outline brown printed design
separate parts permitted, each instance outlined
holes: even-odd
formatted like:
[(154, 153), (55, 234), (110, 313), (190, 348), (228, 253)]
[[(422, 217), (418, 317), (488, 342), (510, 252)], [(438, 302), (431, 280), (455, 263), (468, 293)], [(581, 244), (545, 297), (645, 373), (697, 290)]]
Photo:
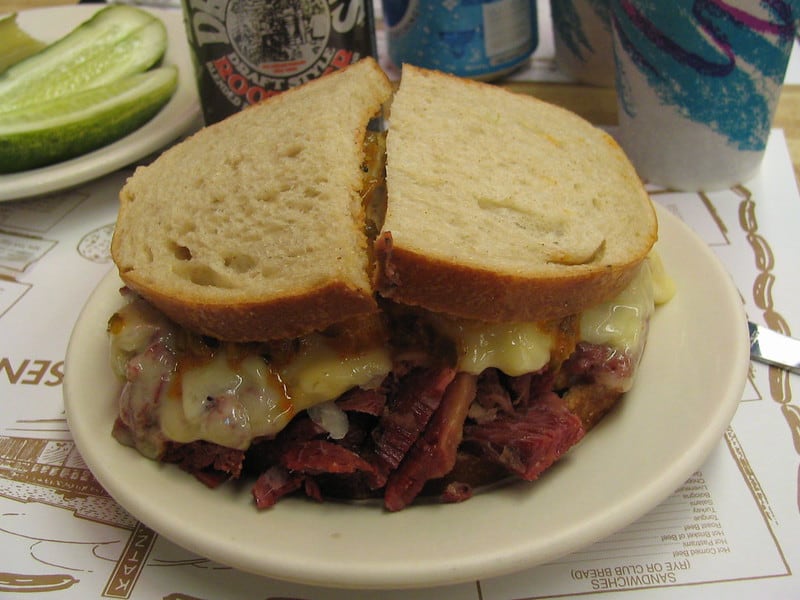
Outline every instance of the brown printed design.
[(56, 361), (44, 359), (34, 359), (26, 358), (15, 361), (7, 357), (0, 357), (0, 381), (6, 380), (13, 385), (42, 385), (48, 387), (56, 387), (62, 384), (64, 374), (63, 370), (64, 364), (63, 360)]
[(23, 502), (38, 502), (72, 511), (77, 516), (97, 522), (132, 530), (136, 527), (136, 520), (120, 507), (96, 481), (78, 453), (73, 441), (0, 436), (0, 496)]
[(110, 223), (91, 231), (82, 237), (78, 245), (77, 250), (80, 256), (90, 261), (101, 264), (107, 263), (111, 261), (110, 246), (114, 228), (114, 223)]
[[(756, 267), (758, 272), (752, 287), (754, 303), (761, 310), (764, 321), (770, 329), (791, 336), (791, 331), (784, 317), (776, 310), (772, 292), (775, 281), (775, 275), (773, 271), (775, 264), (774, 254), (767, 240), (759, 233), (755, 202), (750, 191), (742, 186), (738, 186), (733, 190), (741, 199), (739, 207), (739, 223), (753, 252)], [(769, 377), (770, 397), (779, 404), (790, 430), (795, 451), (800, 456), (800, 408), (792, 403), (791, 375), (787, 371), (774, 367), (769, 367)], [(800, 465), (798, 465), (798, 474), (796, 480), (797, 508), (800, 513)]]
[(147, 558), (158, 536), (152, 530), (139, 523), (130, 538), (103, 593), (103, 597), (116, 598), (129, 598), (138, 579), (146, 563)]
[[(75, 516), (99, 523), (127, 529), (135, 529), (136, 521), (113, 500), (94, 478), (77, 451), (73, 442), (69, 440), (0, 436), (0, 496), (26, 504), (33, 502), (71, 511)], [(68, 573), (39, 573), (35, 574), (0, 572), (0, 592), (44, 592), (64, 590), (78, 583), (79, 579)]]
[(774, 541), (783, 570), (779, 575), (791, 575), (791, 568), (781, 546), (778, 542), (777, 530), (779, 523), (765, 492), (733, 429), (729, 427), (725, 434), (724, 438), (732, 457), (740, 472), (757, 505), (758, 509), (771, 536)]
[(28, 575), (0, 572), (0, 592), (21, 593), (39, 593), (66, 589), (80, 581), (68, 574), (46, 574)]
[(0, 230), (0, 268), (13, 278), (23, 273), (40, 260), (58, 244), (57, 240), (48, 239), (38, 236), (19, 233), (12, 233)]
[[(130, 536), (118, 556), (108, 555), (105, 560), (113, 560), (114, 565), (103, 588), (97, 592), (107, 598), (129, 598), (146, 566), (158, 537), (156, 533), (135, 519), (113, 500), (94, 478), (71, 440), (5, 436), (0, 436), (0, 497), (25, 504), (36, 503), (70, 511), (77, 518), (130, 531)], [(77, 584), (81, 580), (69, 573), (17, 573), (0, 571), (0, 592), (40, 592), (62, 590)], [(208, 559), (192, 556), (191, 561), (183, 560), (171, 563), (160, 563), (164, 566), (208, 563)], [(27, 425), (25, 421), (16, 421), (17, 428), (22, 429)], [(191, 596), (178, 594), (174, 597), (190, 599)], [(32, 427), (33, 432), (43, 433)]]
[(64, 218), (89, 197), (89, 193), (79, 190), (65, 191), (18, 201), (0, 203), (0, 226), (5, 230), (13, 230), (38, 234), (44, 234), (60, 223)]
[(0, 273), (0, 319), (9, 310), (21, 300), (21, 299), (32, 287), (31, 283), (18, 282), (12, 277)]

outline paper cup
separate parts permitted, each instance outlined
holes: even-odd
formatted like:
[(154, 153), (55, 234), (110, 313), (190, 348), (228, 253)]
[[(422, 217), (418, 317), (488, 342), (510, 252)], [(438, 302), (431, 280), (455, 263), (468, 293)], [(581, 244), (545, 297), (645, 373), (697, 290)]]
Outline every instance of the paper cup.
[(609, 0), (550, 0), (553, 26), (556, 65), (562, 72), (580, 82), (605, 87), (613, 87), (615, 74), (611, 26), (609, 14)]
[(794, 39), (799, 4), (792, 0), (611, 0), (621, 144), (642, 178), (652, 183), (679, 190), (704, 191), (726, 188), (749, 179), (757, 173), (762, 160)]

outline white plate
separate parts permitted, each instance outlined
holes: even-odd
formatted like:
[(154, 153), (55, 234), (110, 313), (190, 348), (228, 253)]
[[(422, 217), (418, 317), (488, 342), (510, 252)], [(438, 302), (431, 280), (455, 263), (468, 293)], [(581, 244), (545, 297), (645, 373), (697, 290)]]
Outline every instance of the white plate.
[(641, 517), (679, 487), (702, 463), (721, 438), (740, 400), (749, 366), (749, 344), (742, 302), (727, 273), (707, 247), (682, 222), (659, 207), (661, 255), (679, 290), (671, 302), (657, 310), (637, 381), (622, 403), (558, 464), (533, 484), (516, 484), (476, 496), (462, 504), (413, 506), (391, 515), (374, 506), (315, 502), (299, 498), (284, 499), (273, 509), (259, 513), (253, 506), (248, 486), (226, 485), (213, 492), (174, 466), (158, 464), (117, 443), (111, 436), (118, 386), (108, 367), (107, 319), (120, 303), (116, 272), (108, 275), (90, 298), (77, 323), (68, 348), (64, 389), (67, 415), (75, 442), (95, 477), (123, 507), (154, 530), (182, 546), (224, 564), (271, 577), (325, 586), (346, 587), (399, 588), (471, 581), (527, 568), (562, 556), (605, 537)]
[[(202, 125), (201, 111), (181, 11), (177, 10), (147, 8), (164, 22), (168, 35), (168, 47), (162, 63), (177, 65), (179, 70), (178, 88), (171, 99), (153, 119), (124, 138), (84, 155), (49, 166), (17, 173), (0, 175), (0, 201), (21, 199), (71, 187), (114, 171), (159, 150), (185, 133)], [(35, 38), (49, 43), (55, 41), (88, 19), (103, 6), (97, 5), (77, 5), (20, 11), (16, 22), (21, 28)]]

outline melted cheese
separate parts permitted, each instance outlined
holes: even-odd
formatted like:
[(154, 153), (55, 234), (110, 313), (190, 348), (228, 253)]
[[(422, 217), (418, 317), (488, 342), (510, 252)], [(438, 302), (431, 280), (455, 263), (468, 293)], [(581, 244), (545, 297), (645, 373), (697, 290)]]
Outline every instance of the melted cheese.
[(379, 384), (392, 367), (388, 349), (378, 339), (369, 347), (344, 356), (339, 355), (322, 334), (313, 334), (298, 341), (300, 349), (284, 366), (272, 365), (258, 353), (242, 351), (242, 347), (225, 343), (216, 349), (206, 349), (206, 355), (188, 354), (175, 346), (180, 335), (178, 329), (143, 301), (137, 300), (119, 310), (110, 321), (112, 366), (120, 377), (127, 380), (120, 402), (120, 417), (131, 431), (137, 447), (148, 456), (156, 457), (166, 440), (183, 443), (204, 440), (233, 448), (246, 449), (254, 438), (278, 434), (298, 411), (329, 401), (355, 386), (368, 387)]
[(654, 300), (657, 306), (667, 303), (674, 295), (676, 291), (675, 283), (667, 273), (666, 269), (660, 256), (656, 251), (652, 251), (649, 255), (646, 262), (649, 266), (651, 278), (653, 286)]
[(384, 344), (366, 348), (355, 354), (342, 355), (329, 345), (321, 335), (313, 335), (305, 338), (300, 350), (287, 365), (280, 369), (280, 374), (295, 409), (300, 410), (337, 398), (346, 391), (354, 387), (370, 388), (379, 385), (392, 368), (392, 364), (388, 349)]
[[(551, 332), (535, 323), (487, 323), (435, 316), (432, 321), (439, 333), (450, 338), (457, 347), (458, 369), (475, 375), (490, 367), (496, 368), (511, 376), (537, 371), (548, 364), (555, 341)], [(656, 305), (668, 301), (674, 293), (674, 285), (668, 276), (658, 255), (653, 251), (630, 284), (613, 300), (598, 304), (580, 315), (580, 340), (599, 345), (608, 345), (618, 350), (635, 354), (641, 351), (649, 320)]]
[[(186, 335), (142, 300), (136, 300), (116, 313), (109, 323), (114, 371), (127, 382), (120, 400), (120, 417), (130, 429), (138, 449), (149, 456), (156, 456), (166, 440), (185, 442), (204, 440), (233, 448), (246, 449), (255, 438), (276, 435), (297, 412), (333, 400), (354, 386), (368, 388), (378, 386), (392, 368), (391, 353), (381, 339), (374, 339), (367, 347), (342, 353), (324, 335), (312, 334), (298, 341), (298, 350), (279, 365), (272, 365), (261, 355), (228, 343), (212, 349), (195, 340), (202, 350), (188, 356), (177, 348), (177, 341)], [(432, 316), (432, 323), (439, 333), (453, 341), (457, 351), (458, 369), (475, 374), (493, 366), (512, 376), (537, 371), (548, 364), (555, 341), (552, 331), (533, 323), (494, 324)], [(656, 254), (651, 255), (630, 285), (617, 298), (587, 310), (580, 317), (580, 340), (610, 346), (635, 355), (642, 350), (648, 321), (656, 304), (667, 301), (675, 290)]]
[(254, 437), (273, 435), (282, 429), (295, 414), (294, 406), (288, 401), (281, 381), (263, 358), (257, 355), (250, 355), (240, 359), (231, 355), (226, 345), (208, 361), (188, 367), (180, 365), (180, 390), (172, 389), (169, 398), (163, 399), (158, 410), (163, 434), (172, 441), (187, 442), (202, 439), (230, 447), (246, 449)]
[(458, 359), (458, 370), (474, 374), (478, 374), (490, 367), (498, 368), (508, 375), (515, 376), (539, 370), (549, 362), (552, 343), (552, 337), (540, 329), (536, 323), (489, 323), (433, 316), (434, 325), (441, 335), (448, 337), (455, 343)]
[(645, 261), (633, 281), (613, 300), (592, 307), (581, 314), (580, 340), (598, 345), (606, 345), (624, 351), (634, 351), (642, 346), (649, 320), (655, 308), (654, 286), (649, 262)]

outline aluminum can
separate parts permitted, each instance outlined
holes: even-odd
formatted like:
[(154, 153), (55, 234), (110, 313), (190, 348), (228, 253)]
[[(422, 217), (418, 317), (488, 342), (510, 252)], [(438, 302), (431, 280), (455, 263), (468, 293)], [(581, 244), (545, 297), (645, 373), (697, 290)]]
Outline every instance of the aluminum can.
[(355, 62), (364, 57), (377, 55), (372, 0), (182, 0), (186, 28), (205, 124), (211, 124), (266, 98)]
[(489, 80), (500, 77), (514, 70), (528, 59), (538, 44), (537, 14), (535, 0), (382, 0), (383, 17), (387, 30), (388, 57), (397, 68), (406, 63), (476, 79)]

